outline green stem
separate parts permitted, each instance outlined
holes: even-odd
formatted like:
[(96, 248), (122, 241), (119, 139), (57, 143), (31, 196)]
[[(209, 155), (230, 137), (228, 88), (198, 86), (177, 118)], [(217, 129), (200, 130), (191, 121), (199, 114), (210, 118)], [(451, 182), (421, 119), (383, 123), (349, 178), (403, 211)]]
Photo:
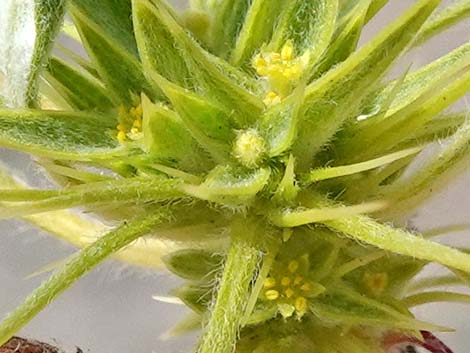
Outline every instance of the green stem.
[(8, 341), (13, 335), (33, 318), (59, 295), (73, 284), (81, 277), (88, 272), (105, 259), (131, 243), (138, 238), (150, 232), (154, 226), (167, 219), (166, 211), (143, 219), (135, 220), (121, 226), (115, 230), (105, 235), (89, 246), (81, 251), (32, 293), (18, 308), (8, 315), (0, 325), (0, 346)]
[(210, 318), (199, 346), (198, 353), (229, 353), (233, 352), (237, 339), (238, 333), (243, 321), (246, 304), (249, 297), (250, 284), (253, 278), (259, 259), (260, 251), (249, 241), (255, 236), (257, 228), (255, 224), (251, 224), (246, 220), (241, 221), (237, 219), (232, 226), (232, 243), (226, 261), (216, 300)]

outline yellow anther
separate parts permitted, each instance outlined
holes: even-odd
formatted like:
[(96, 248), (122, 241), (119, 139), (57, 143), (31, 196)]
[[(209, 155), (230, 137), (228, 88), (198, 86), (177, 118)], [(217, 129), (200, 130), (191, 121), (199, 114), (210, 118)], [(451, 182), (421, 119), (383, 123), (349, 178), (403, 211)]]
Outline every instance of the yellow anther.
[(126, 140), (126, 133), (123, 131), (119, 131), (117, 135), (117, 139), (122, 142)]
[(306, 298), (302, 297), (297, 297), (295, 301), (294, 306), (295, 308), (298, 313), (305, 313), (307, 310), (308, 303)]
[(267, 287), (267, 289), (275, 287), (277, 283), (275, 279), (271, 277), (269, 277), (265, 279), (263, 284), (266, 289)]
[(288, 265), (288, 270), (292, 273), (296, 272), (299, 267), (299, 262), (295, 260), (292, 260)]
[(287, 287), (288, 286), (291, 284), (291, 278), (287, 277), (283, 277), (281, 281), (281, 283), (282, 285)]
[(277, 53), (272, 53), (270, 59), (272, 60), (270, 61), (277, 62), (281, 60), (281, 54)]
[(267, 290), (265, 293), (266, 298), (273, 301), (279, 298), (279, 292), (276, 290), (274, 290), (270, 289), (272, 290)]
[(281, 102), (281, 97), (274, 92), (269, 92), (263, 102), (266, 106), (271, 106), (273, 105)]
[(285, 293), (285, 294), (287, 298), (291, 298), (295, 293), (291, 288), (287, 288), (284, 293)]
[(133, 127), (140, 129), (142, 126), (142, 121), (140, 119), (136, 119), (133, 123)]
[(283, 47), (281, 51), (281, 56), (282, 60), (287, 61), (291, 61), (294, 57), (294, 47), (291, 41), (288, 41)]
[(138, 128), (133, 127), (130, 131), (133, 135), (134, 133), (134, 135), (139, 133), (140, 132)]
[(300, 276), (296, 276), (294, 280), (294, 284), (297, 285), (301, 284), (303, 280), (303, 277)]
[(299, 288), (303, 291), (306, 292), (310, 292), (312, 289), (312, 285), (310, 283), (306, 283), (304, 284)]

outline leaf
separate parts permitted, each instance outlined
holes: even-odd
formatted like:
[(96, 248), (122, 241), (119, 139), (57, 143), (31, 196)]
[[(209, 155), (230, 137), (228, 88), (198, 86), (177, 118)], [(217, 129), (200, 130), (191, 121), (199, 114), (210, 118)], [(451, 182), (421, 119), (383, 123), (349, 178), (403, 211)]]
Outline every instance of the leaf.
[(335, 134), (347, 119), (357, 113), (361, 101), (370, 91), (390, 66), (405, 49), (414, 38), (414, 34), (422, 25), (438, 4), (440, 0), (421, 0), (394, 23), (386, 28), (383, 32), (341, 64), (307, 87), (304, 108), (307, 112), (306, 118), (300, 129), (301, 133), (299, 140), (303, 143), (297, 143), (294, 149), (295, 154), (299, 161), (301, 168), (306, 168), (312, 160), (315, 155)]
[(2, 6), (3, 16), (0, 31), (1, 35), (0, 40), (0, 70), (5, 74), (3, 94), (7, 106), (14, 108), (29, 106), (37, 106), (38, 80), (40, 73), (52, 47), (52, 42), (60, 28), (65, 10), (65, 0), (45, 0), (29, 1), (7, 0)]
[(249, 201), (267, 185), (271, 173), (269, 169), (265, 168), (249, 171), (240, 170), (240, 169), (228, 166), (218, 166), (211, 171), (204, 182), (200, 186), (186, 185), (182, 188), (190, 195), (205, 200), (225, 203), (243, 204)]
[(239, 34), (236, 38), (235, 46), (231, 55), (230, 62), (236, 66), (244, 66), (248, 64), (253, 55), (266, 43), (270, 40), (278, 18), (285, 6), (286, 1), (280, 0), (253, 0), (248, 10)]
[(86, 0), (72, 0), (70, 8), (73, 19), (88, 54), (91, 58), (102, 80), (113, 93), (113, 99), (117, 104), (121, 103), (129, 107), (134, 104), (131, 93), (138, 95), (144, 91), (150, 98), (159, 97), (161, 93), (150, 86), (144, 76), (138, 55), (131, 18), (132, 14), (130, 0), (106, 0), (102, 1)]
[(228, 69), (226, 64), (220, 64), (220, 59), (215, 59), (201, 48), (176, 21), (168, 12), (160, 0), (151, 3), (147, 0), (133, 0), (133, 13), (139, 50), (147, 76), (152, 80), (158, 75), (175, 84), (220, 103), (226, 110), (233, 111), (234, 117), (240, 126), (247, 126), (255, 121), (264, 106), (260, 99), (239, 86), (236, 81), (228, 77), (224, 73), (239, 76), (233, 69)]
[(447, 6), (441, 11), (437, 13), (428, 20), (422, 29), (419, 33), (414, 45), (420, 45), (436, 35), (456, 24), (469, 17), (470, 17), (470, 3), (466, 0), (457, 0), (448, 6)]
[(298, 56), (302, 56), (307, 53), (309, 58), (307, 69), (309, 73), (327, 49), (334, 33), (338, 11), (338, 0), (296, 0), (290, 2), (287, 8), (284, 12), (274, 33), (272, 40), (268, 46), (272, 51), (279, 52), (288, 40), (294, 44), (295, 51)]
[(8, 341), (12, 336), (32, 319), (58, 296), (72, 285), (80, 278), (112, 254), (114, 254), (140, 237), (152, 231), (153, 227), (168, 220), (169, 215), (165, 210), (140, 219), (136, 219), (124, 224), (116, 229), (103, 236), (80, 252), (61, 268), (57, 271), (37, 289), (15, 310), (6, 317), (0, 325), (0, 345)]
[(353, 216), (350, 217), (323, 222), (326, 226), (335, 231), (340, 232), (354, 239), (379, 248), (385, 250), (399, 254), (412, 257), (426, 261), (436, 262), (441, 264), (447, 266), (467, 272), (470, 272), (470, 255), (464, 253), (450, 247), (429, 241), (409, 232), (376, 222), (365, 216)]
[(187, 171), (200, 171), (207, 170), (212, 164), (201, 149), (198, 143), (192, 136), (182, 120), (177, 114), (165, 106), (160, 104), (153, 104), (145, 95), (142, 99), (143, 115), (142, 129), (144, 137), (144, 149), (154, 157), (163, 162), (180, 168)]
[(170, 271), (178, 276), (188, 280), (200, 281), (205, 280), (207, 281), (213, 278), (217, 269), (221, 266), (223, 259), (221, 256), (205, 250), (188, 249), (184, 249), (171, 253), (164, 258), (165, 265)]
[(265, 139), (268, 146), (268, 155), (272, 157), (280, 155), (287, 150), (291, 148), (294, 143), (297, 136), (297, 127), (301, 117), (302, 112), (300, 108), (303, 102), (305, 86), (301, 85), (294, 91), (292, 95), (280, 103), (275, 105), (268, 109), (263, 115), (260, 122), (260, 129), (261, 133)]
[(96, 110), (104, 112), (108, 111), (113, 107), (113, 103), (109, 100), (107, 92), (99, 81), (91, 76), (72, 67), (72, 66), (58, 58), (52, 58), (49, 62), (47, 69), (50, 76), (52, 85), (59, 91), (69, 104), (80, 110)]
[(362, 325), (400, 329), (414, 330), (419, 329), (431, 329), (435, 330), (436, 326), (418, 321), (407, 315), (403, 314), (396, 309), (372, 299), (366, 297), (349, 289), (341, 287), (329, 291), (324, 295), (316, 299), (311, 305), (312, 312), (322, 320), (329, 322), (335, 322), (341, 325)]
[(107, 117), (96, 114), (72, 112), (45, 111), (27, 110), (20, 111), (10, 110), (0, 110), (0, 146), (14, 148), (18, 150), (50, 158), (77, 160), (89, 160), (118, 152), (120, 148), (114, 134), (114, 123)]
[(231, 148), (231, 144), (235, 137), (234, 129), (238, 127), (232, 119), (230, 112), (226, 111), (224, 107), (213, 101), (184, 89), (166, 80), (155, 75), (154, 78), (171, 102), (188, 130), (199, 144), (207, 151), (211, 154), (215, 161), (222, 162), (226, 161), (229, 156)]

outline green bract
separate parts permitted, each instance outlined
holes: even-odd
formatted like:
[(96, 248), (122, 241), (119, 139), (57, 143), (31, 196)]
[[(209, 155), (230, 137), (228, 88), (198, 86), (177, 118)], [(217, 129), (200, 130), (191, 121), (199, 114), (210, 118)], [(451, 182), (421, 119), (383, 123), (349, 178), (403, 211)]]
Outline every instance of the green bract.
[[(188, 281), (164, 300), (186, 303), (196, 313), (174, 330), (174, 334), (202, 328), (198, 353), (299, 352), (332, 353), (385, 352), (384, 338), (397, 332), (420, 339), (420, 331), (444, 331), (448, 328), (418, 320), (409, 309), (432, 301), (470, 302), (465, 294), (427, 290), (444, 284), (467, 284), (470, 277), (470, 254), (433, 241), (430, 237), (394, 226), (455, 175), (470, 155), (470, 126), (466, 111), (449, 113), (445, 110), (470, 90), (470, 45), (465, 44), (432, 63), (388, 81), (386, 73), (402, 55), (470, 15), (469, 0), (464, 0), (437, 11), (440, 0), (420, 0), (361, 48), (356, 47), (363, 28), (388, 1), (384, 0), (191, 0), (191, 7), (181, 14), (164, 0), (46, 0), (30, 1), (10, 0), (2, 3), (0, 69), (3, 75), (0, 105), (0, 146), (28, 153), (58, 182), (54, 190), (34, 190), (12, 177), (4, 167), (0, 172), (0, 219), (19, 217), (83, 249), (72, 258), (39, 271), (55, 273), (0, 324), (0, 344), (5, 342), (55, 298), (109, 255), (134, 265), (169, 270)], [(447, 267), (455, 275), (415, 280), (422, 269), (431, 262)], [(85, 58), (53, 42), (59, 29), (88, 53)], [(442, 141), (436, 154), (421, 153), (438, 140)], [(67, 209), (80, 206), (94, 218)], [(62, 24), (65, 13), (74, 22)]]

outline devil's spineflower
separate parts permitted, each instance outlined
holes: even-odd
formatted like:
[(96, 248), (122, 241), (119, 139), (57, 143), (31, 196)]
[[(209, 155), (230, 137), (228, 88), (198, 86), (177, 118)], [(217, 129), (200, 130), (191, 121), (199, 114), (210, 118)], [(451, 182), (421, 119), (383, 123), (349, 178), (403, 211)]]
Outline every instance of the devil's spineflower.
[[(466, 111), (449, 113), (445, 110), (469, 91), (470, 83), (470, 44), (464, 44), (426, 66), (409, 70), (390, 81), (385, 74), (399, 57), (470, 14), (470, 1), (464, 0), (438, 11), (439, 0), (420, 0), (359, 49), (357, 43), (363, 28), (388, 1), (382, 0), (192, 0), (190, 9), (180, 13), (164, 0), (69, 0), (5, 1), (0, 4), (2, 35), (0, 66), (3, 75), (0, 117), (0, 146), (30, 154), (57, 183), (55, 190), (32, 190), (5, 171), (0, 172), (0, 218), (20, 217), (83, 249), (61, 267), (0, 324), (0, 344), (6, 341), (71, 284), (110, 255), (138, 266), (167, 268), (188, 281), (165, 301), (185, 303), (197, 313), (174, 332), (190, 327), (202, 329), (198, 353), (263, 352), (373, 353), (416, 345), (439, 352), (448, 349), (429, 333), (448, 329), (418, 320), (411, 311), (414, 306), (435, 301), (469, 301), (469, 297), (460, 293), (429, 290), (443, 284), (466, 284), (470, 273), (469, 251), (439, 244), (426, 235), (393, 226), (449, 181), (470, 153), (470, 127)], [(433, 262), (450, 269), (451, 276), (416, 279), (426, 265)], [(59, 30), (84, 48), (86, 58), (63, 47), (54, 37)], [(420, 153), (435, 142), (440, 141), (438, 153)], [(88, 214), (86, 218), (78, 211), (65, 211), (78, 206)], [(61, 24), (65, 12), (72, 23)]]

